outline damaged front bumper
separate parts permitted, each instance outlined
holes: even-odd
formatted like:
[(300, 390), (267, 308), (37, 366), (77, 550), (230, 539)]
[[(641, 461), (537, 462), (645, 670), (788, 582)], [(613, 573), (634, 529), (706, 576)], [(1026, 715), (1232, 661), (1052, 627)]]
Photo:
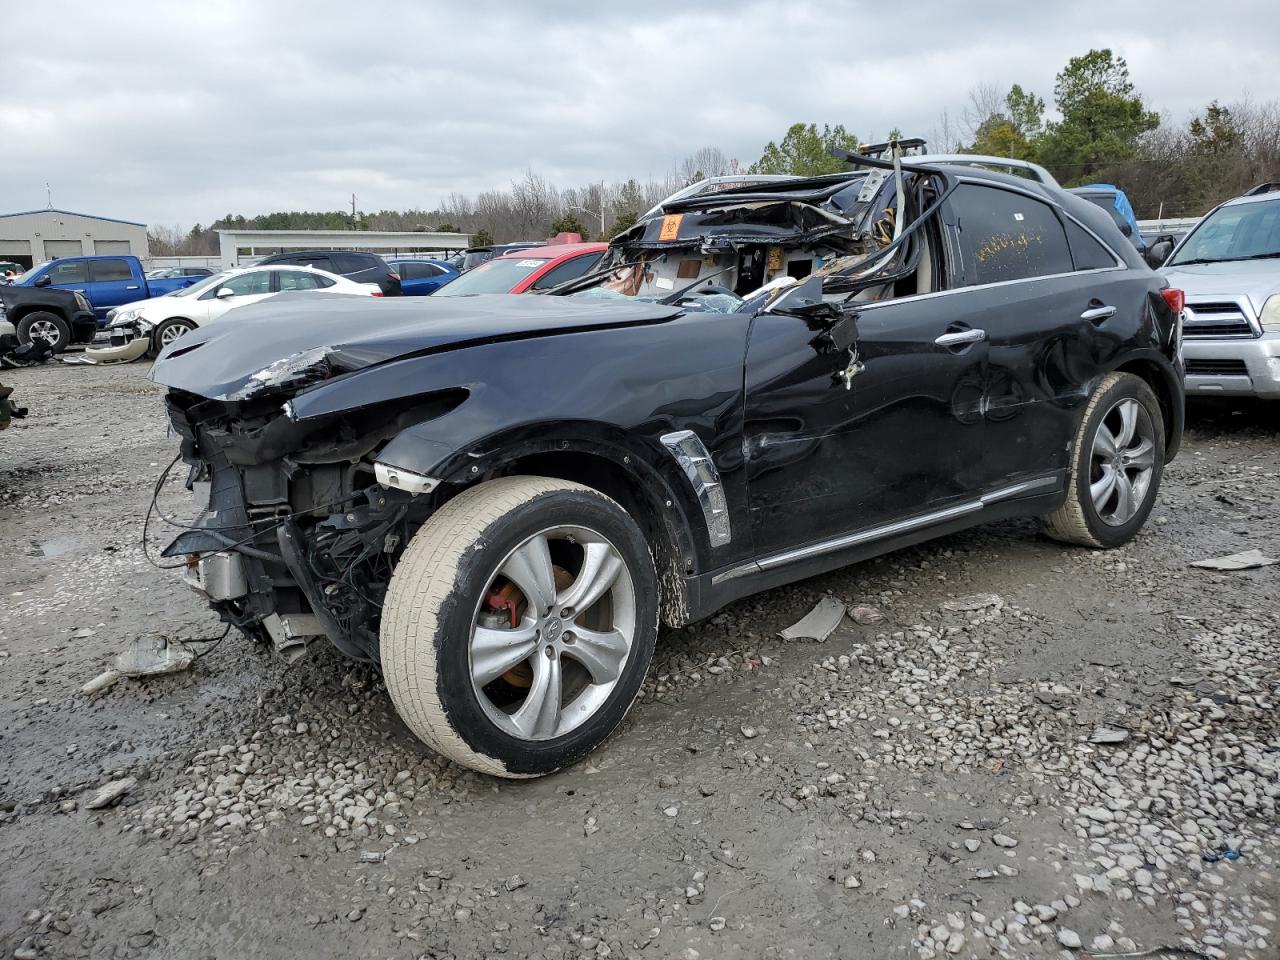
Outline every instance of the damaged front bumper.
[(381, 606), (396, 555), (408, 536), (410, 519), (430, 510), (426, 497), (379, 483), (367, 449), (371, 442), (351, 433), (342, 421), (303, 425), (282, 414), (279, 399), (247, 403), (229, 403), (173, 393), (167, 401), (171, 422), (182, 440), (182, 457), (189, 469), (187, 484), (201, 503), (198, 517), (162, 552), (165, 557), (186, 557), (183, 580), (206, 598), (223, 619), (293, 658), (310, 640), (325, 636), (347, 656), (364, 661), (378, 661), (378, 629)]

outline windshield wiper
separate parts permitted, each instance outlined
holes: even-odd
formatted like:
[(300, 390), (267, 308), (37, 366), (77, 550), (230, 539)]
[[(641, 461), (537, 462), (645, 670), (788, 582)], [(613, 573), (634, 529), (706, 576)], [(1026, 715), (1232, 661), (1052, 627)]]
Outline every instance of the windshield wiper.
[(532, 292), (541, 295), (551, 295), (555, 296), (564, 295), (580, 287), (588, 287), (593, 285), (584, 281), (597, 280), (623, 269), (645, 263), (646, 259), (642, 258), (591, 272), (563, 282), (555, 286)]
[(1230, 262), (1238, 262), (1252, 260), (1280, 258), (1280, 251), (1242, 256), (1214, 258), (1196, 258), (1181, 260), (1168, 264), (1169, 267), (1188, 265), (1206, 264)]

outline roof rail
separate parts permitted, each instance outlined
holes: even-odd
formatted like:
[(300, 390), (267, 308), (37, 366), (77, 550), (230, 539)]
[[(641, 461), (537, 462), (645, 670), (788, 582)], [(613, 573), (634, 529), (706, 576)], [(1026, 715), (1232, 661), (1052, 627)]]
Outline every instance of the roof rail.
[(1271, 181), (1261, 183), (1246, 192), (1243, 196), (1255, 196), (1262, 195), (1274, 192), (1280, 192), (1280, 181)]
[(991, 156), (971, 154), (928, 154), (911, 158), (912, 162), (917, 164), (926, 163), (967, 165), (1013, 169), (1025, 171), (1041, 183), (1050, 186), (1060, 186), (1055, 178), (1043, 167), (1029, 161)]

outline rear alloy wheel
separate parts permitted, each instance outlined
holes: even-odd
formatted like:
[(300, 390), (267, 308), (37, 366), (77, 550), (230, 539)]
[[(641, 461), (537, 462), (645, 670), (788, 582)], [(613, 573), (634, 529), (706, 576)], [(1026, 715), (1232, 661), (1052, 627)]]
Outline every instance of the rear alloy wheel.
[(48, 343), (54, 353), (62, 353), (71, 343), (71, 331), (65, 320), (55, 314), (43, 310), (27, 314), (17, 325), (16, 330), (19, 341), (24, 344), (28, 344), (35, 340), (42, 340)]
[(1072, 460), (1067, 502), (1046, 519), (1047, 532), (1056, 539), (1096, 547), (1116, 547), (1130, 540), (1143, 525), (1153, 506), (1161, 478), (1164, 461), (1164, 422), (1158, 401), (1145, 381), (1131, 374), (1110, 374), (1101, 381), (1087, 407), (1072, 448)]
[(412, 538), (392, 577), (382, 617), (380, 645), (385, 678), (394, 704), (413, 732), (439, 752), (467, 766), (496, 776), (515, 777), (548, 774), (587, 755), (616, 728), (638, 693), (653, 652), (657, 629), (657, 585), (651, 553), (637, 524), (619, 505), (593, 489), (569, 482), (535, 477), (510, 477), (487, 482), (460, 494), (435, 513)]
[(158, 354), (165, 347), (182, 336), (194, 330), (196, 325), (187, 319), (171, 318), (160, 323), (152, 333), (152, 345), (151, 352), (153, 356)]

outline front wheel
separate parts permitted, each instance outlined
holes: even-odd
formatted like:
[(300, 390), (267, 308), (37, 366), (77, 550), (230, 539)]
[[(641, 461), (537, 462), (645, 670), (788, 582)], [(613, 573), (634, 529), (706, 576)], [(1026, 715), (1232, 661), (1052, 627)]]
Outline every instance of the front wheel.
[(413, 732), (435, 750), (468, 767), (497, 776), (520, 777), (548, 774), (583, 757), (609, 736), (635, 701), (652, 656), (657, 633), (658, 589), (652, 556), (639, 526), (617, 503), (591, 488), (564, 481), (534, 477), (508, 477), (483, 483), (460, 494), (427, 520), (412, 538), (391, 579), (381, 620), (380, 651), (387, 686), (396, 709)]
[(1165, 436), (1162, 412), (1158, 400), (1146, 382), (1133, 374), (1111, 373), (1102, 379), (1090, 400), (1073, 441), (1067, 501), (1045, 519), (1047, 533), (1055, 539), (1093, 547), (1112, 548), (1129, 541), (1144, 524), (1154, 504), (1161, 479), (1165, 452)]
[(170, 318), (160, 323), (152, 333), (152, 345), (149, 353), (153, 356), (158, 355), (161, 350), (177, 339), (195, 329), (195, 324), (189, 320), (180, 318)]
[(35, 340), (42, 340), (48, 343), (53, 353), (63, 353), (71, 342), (71, 330), (67, 322), (56, 314), (44, 311), (37, 311), (27, 315), (18, 322), (16, 330), (19, 341), (25, 346)]

